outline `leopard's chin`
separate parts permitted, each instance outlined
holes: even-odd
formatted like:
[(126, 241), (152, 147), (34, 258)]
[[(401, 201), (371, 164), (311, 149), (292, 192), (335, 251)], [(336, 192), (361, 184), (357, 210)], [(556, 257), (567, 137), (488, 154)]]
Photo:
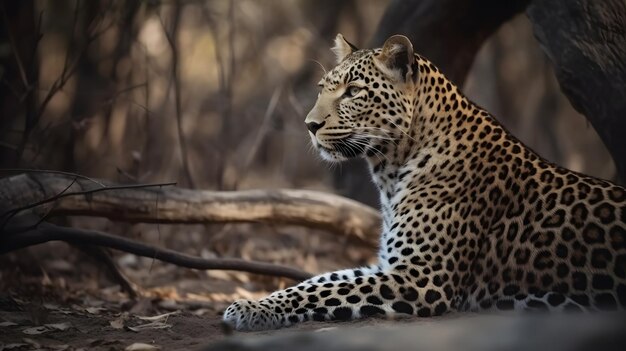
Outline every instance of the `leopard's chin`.
[(320, 153), (320, 154), (324, 160), (335, 163), (342, 162), (348, 160), (348, 158), (338, 151), (326, 148), (320, 145), (316, 145), (317, 148)]
[(316, 141), (314, 144), (316, 148), (320, 153), (323, 159), (330, 162), (340, 162), (352, 159), (363, 157), (365, 153), (365, 148), (350, 142), (351, 141), (347, 138), (340, 141), (331, 142), (330, 146), (326, 146)]

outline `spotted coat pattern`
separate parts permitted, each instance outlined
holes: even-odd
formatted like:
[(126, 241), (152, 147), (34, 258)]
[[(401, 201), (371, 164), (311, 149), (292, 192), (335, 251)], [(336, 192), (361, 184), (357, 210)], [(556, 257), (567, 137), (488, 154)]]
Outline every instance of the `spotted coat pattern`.
[(238, 300), (224, 312), (224, 321), (239, 330), (255, 330), (277, 328), (308, 320), (346, 320), (372, 316), (436, 316), (452, 311), (483, 310), (526, 310), (589, 311), (622, 309), (626, 307), (626, 189), (617, 185), (559, 167), (543, 159), (510, 134), (487, 112), (470, 101), (428, 60), (413, 53), (409, 40), (398, 35), (390, 38), (382, 49), (357, 50), (338, 35), (340, 63), (320, 80), (321, 91), (315, 106), (307, 118), (311, 139), (324, 158), (334, 162), (357, 157), (366, 158), (374, 181), (380, 192), (383, 223), (378, 265), (323, 274), (285, 290), (278, 291), (259, 301)]

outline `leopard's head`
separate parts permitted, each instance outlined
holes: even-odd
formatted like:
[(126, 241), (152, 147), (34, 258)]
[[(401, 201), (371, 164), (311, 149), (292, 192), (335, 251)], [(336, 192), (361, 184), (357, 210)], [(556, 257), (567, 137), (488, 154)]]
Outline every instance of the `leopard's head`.
[(394, 35), (385, 42), (382, 48), (359, 50), (338, 33), (333, 50), (337, 57), (337, 66), (325, 74), (319, 82), (320, 91), (316, 103), (305, 119), (312, 142), (324, 158), (330, 161), (342, 161), (350, 158), (366, 156), (373, 157), (388, 147), (393, 147), (410, 127), (414, 103), (418, 70), (411, 42), (405, 36)]

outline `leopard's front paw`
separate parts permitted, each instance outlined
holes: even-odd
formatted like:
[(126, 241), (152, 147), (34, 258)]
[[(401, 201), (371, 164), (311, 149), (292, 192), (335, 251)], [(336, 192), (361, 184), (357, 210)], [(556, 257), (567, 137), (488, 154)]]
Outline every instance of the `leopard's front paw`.
[(275, 317), (274, 317), (269, 309), (263, 306), (258, 301), (242, 300), (237, 300), (226, 309), (223, 316), (223, 321), (236, 330), (241, 331), (254, 331), (279, 328), (279, 326)]

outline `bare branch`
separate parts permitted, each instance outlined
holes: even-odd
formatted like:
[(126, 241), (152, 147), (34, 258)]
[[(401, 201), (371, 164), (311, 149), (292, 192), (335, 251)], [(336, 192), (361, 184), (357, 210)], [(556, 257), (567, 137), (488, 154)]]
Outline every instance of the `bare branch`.
[(195, 184), (191, 174), (187, 157), (188, 157), (186, 138), (184, 134), (182, 122), (182, 113), (181, 86), (179, 72), (180, 67), (177, 43), (177, 37), (180, 22), (181, 10), (181, 6), (179, 2), (175, 0), (174, 7), (171, 34), (166, 27), (160, 15), (159, 18), (167, 41), (169, 45), (172, 56), (171, 69), (171, 81), (173, 85), (174, 92), (175, 108), (177, 131), (179, 142), (179, 147), (182, 166), (184, 175), (191, 188), (195, 188)]
[(30, 84), (28, 81), (26, 73), (23, 62), (20, 57), (19, 54), (12, 31), (9, 27), (9, 22), (4, 4), (5, 3), (0, 3), (0, 11), (2, 14), (2, 19), (6, 26), (5, 30), (7, 31), (7, 35), (9, 39), (10, 46), (17, 64), (22, 82), (26, 90), (29, 90)]
[(54, 170), (41, 170), (37, 169), (17, 168), (0, 168), (0, 172), (21, 173), (40, 173), (57, 174), (69, 176), (87, 180), (92, 182), (104, 188), (106, 185), (92, 178), (86, 176), (71, 172), (67, 172)]
[(260, 147), (268, 132), (271, 118), (273, 115), (283, 90), (282, 86), (275, 89), (270, 100), (266, 110), (262, 121), (252, 145), (249, 149), (248, 154), (243, 164), (242, 168), (240, 172), (245, 174), (248, 170), (252, 162), (256, 156)]
[(205, 259), (180, 253), (172, 250), (156, 247), (125, 238), (97, 231), (56, 226), (48, 223), (43, 223), (38, 227), (23, 232), (7, 235), (0, 235), (0, 254), (51, 241), (63, 241), (77, 245), (94, 245), (107, 247), (144, 257), (153, 258), (187, 268), (203, 270), (233, 270), (272, 276), (289, 278), (298, 281), (305, 280), (313, 276), (311, 274), (294, 268), (267, 263), (228, 258)]
[[(71, 64), (69, 58), (74, 45), (74, 36), (78, 20), (78, 15), (81, 1), (77, 0), (74, 12), (70, 45), (67, 50), (63, 68), (61, 73), (54, 81), (34, 113), (31, 119), (26, 118), (28, 123), (29, 119), (32, 124), (26, 123), (24, 133), (20, 144), (16, 151), (16, 165), (21, 163), (23, 153), (29, 141), (31, 132), (36, 124), (41, 118), (46, 110), (48, 105), (56, 94), (62, 90), (66, 84), (74, 74), (87, 50), (93, 42), (113, 26), (113, 22), (98, 31), (94, 31), (100, 24), (104, 17), (105, 11), (101, 11), (89, 25), (90, 29), (88, 31), (89, 35), (74, 59)], [(41, 22), (41, 14), (40, 12), (39, 25), (39, 29)]]

